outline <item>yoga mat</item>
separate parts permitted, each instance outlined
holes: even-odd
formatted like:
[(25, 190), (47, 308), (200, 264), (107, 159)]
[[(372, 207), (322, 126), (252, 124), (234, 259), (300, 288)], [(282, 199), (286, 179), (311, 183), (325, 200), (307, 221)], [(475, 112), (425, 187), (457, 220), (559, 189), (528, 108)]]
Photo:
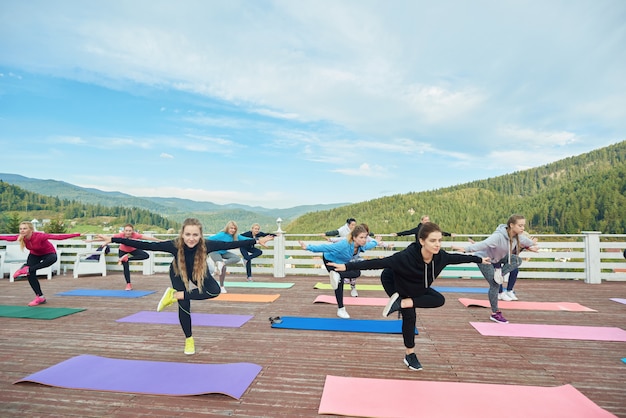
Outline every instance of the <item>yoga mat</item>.
[[(383, 285), (377, 284), (357, 284), (357, 289), (360, 290), (384, 291)], [(317, 282), (314, 287), (316, 289), (329, 290), (333, 290), (331, 285), (328, 283)], [(350, 285), (344, 282), (344, 289), (349, 289)]]
[[(467, 293), (488, 294), (488, 288), (462, 287), (447, 287), (433, 286), (432, 288), (442, 293)], [(377, 290), (384, 291), (383, 287), (384, 286), (380, 285), (357, 284), (357, 290)], [(324, 283), (318, 282), (314, 287), (315, 289), (332, 290), (332, 286), (328, 283)], [(344, 289), (349, 289), (349, 284), (344, 284)]]
[(619, 303), (626, 304), (626, 299), (620, 298), (611, 298), (611, 300)]
[(623, 363), (626, 363), (626, 358), (623, 358), (621, 359)]
[(141, 290), (132, 290), (128, 291), (124, 290), (102, 289), (74, 289), (72, 290), (63, 292), (55, 294), (58, 296), (71, 296), (104, 297), (131, 298), (137, 298), (145, 296), (156, 292), (152, 290), (151, 291)]
[(243, 294), (223, 293), (212, 300), (223, 301), (246, 302), (273, 302), (279, 298), (281, 294), (273, 294), (269, 295), (259, 294)]
[(293, 287), (295, 283), (259, 282), (249, 282), (225, 282), (225, 287), (228, 288), (232, 287), (237, 288), (277, 288), (284, 289)]
[[(280, 317), (281, 323), (273, 322), (271, 327), (274, 328), (310, 330), (331, 331), (355, 332), (372, 333), (383, 333), (402, 334), (401, 326), (402, 320), (366, 320), (356, 319), (324, 318), (292, 317), (288, 316), (286, 317)], [(415, 333), (419, 334), (416, 328)]]
[(31, 319), (46, 319), (44, 320), (55, 319), (64, 316), (70, 315), (79, 312), (86, 310), (82, 308), (52, 308), (37, 306), (39, 307), (18, 306), (0, 305), (0, 317), (26, 318)]
[(261, 366), (250, 363), (210, 364), (183, 363), (131, 360), (108, 358), (91, 355), (79, 355), (19, 380), (13, 383), (33, 382), (62, 388), (177, 396), (187, 396), (211, 393), (219, 393), (239, 399), (261, 370)]
[[(474, 418), (600, 418), (617, 418), (612, 414), (601, 408), (571, 385), (547, 387), (450, 382), (410, 380), (395, 380), (330, 376), (326, 378), (318, 414), (340, 415), (357, 417), (430, 418), (449, 418), (453, 417)], [(494, 406), (494, 393), (500, 399), (515, 400), (515, 407), (502, 408)], [(345, 389), (350, 387), (350, 396), (346, 396)]]
[[(557, 311), (595, 312), (597, 311), (576, 303), (568, 302), (537, 302), (515, 301), (498, 301), (498, 307), (502, 309), (521, 310), (534, 310)], [(488, 300), (483, 300), (463, 298), (457, 300), (467, 307), (475, 306), (489, 308), (490, 304)]]
[[(251, 315), (239, 315), (217, 314), (191, 313), (193, 326), (231, 327), (236, 328), (240, 327), (254, 317)], [(178, 312), (167, 312), (141, 311), (134, 314), (117, 320), (116, 322), (127, 323), (143, 323), (164, 324), (179, 325)]]
[(469, 322), (481, 335), (490, 336), (518, 337), (583, 340), (604, 341), (611, 341), (626, 342), (626, 331), (620, 328), (614, 327), (569, 326), (563, 325), (521, 324), (503, 324), (480, 322)]
[[(378, 306), (385, 307), (390, 298), (376, 298), (354, 297), (344, 297), (344, 305), (351, 306)], [(314, 301), (314, 303), (320, 303), (337, 304), (336, 297), (333, 295), (318, 295)]]

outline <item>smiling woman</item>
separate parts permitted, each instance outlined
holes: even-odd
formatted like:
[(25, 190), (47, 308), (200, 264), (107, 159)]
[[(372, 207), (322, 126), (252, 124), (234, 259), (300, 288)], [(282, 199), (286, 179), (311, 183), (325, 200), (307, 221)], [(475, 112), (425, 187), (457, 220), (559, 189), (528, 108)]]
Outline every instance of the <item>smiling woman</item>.
[[(191, 300), (204, 300), (217, 297), (220, 293), (220, 287), (210, 274), (207, 263), (207, 254), (212, 251), (225, 250), (253, 246), (257, 243), (264, 245), (271, 237), (265, 237), (258, 240), (247, 240), (227, 242), (204, 240), (202, 224), (196, 218), (189, 218), (184, 221), (178, 237), (173, 240), (158, 242), (150, 242), (120, 237), (113, 237), (99, 234), (99, 238), (107, 243), (116, 243), (139, 249), (166, 252), (174, 256), (169, 272), (172, 287), (168, 287), (162, 297), (157, 307), (157, 312), (178, 301), (179, 318), (180, 324), (186, 337), (184, 353), (190, 355), (195, 353), (195, 345), (192, 333), (191, 310)], [(193, 289), (190, 283), (194, 283)]]

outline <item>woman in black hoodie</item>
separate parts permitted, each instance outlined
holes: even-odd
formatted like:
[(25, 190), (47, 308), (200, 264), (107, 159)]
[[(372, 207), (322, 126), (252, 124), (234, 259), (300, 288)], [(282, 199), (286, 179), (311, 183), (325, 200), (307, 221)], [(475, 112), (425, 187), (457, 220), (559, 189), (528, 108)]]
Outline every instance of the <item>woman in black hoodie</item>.
[(445, 302), (444, 296), (430, 287), (435, 279), (447, 265), (467, 263), (490, 263), (489, 258), (482, 258), (474, 255), (456, 254), (451, 254), (441, 249), (442, 232), (439, 226), (433, 223), (424, 223), (420, 229), (418, 241), (411, 244), (404, 250), (387, 257), (343, 264), (327, 263), (338, 271), (355, 270), (370, 270), (383, 269), (381, 276), (381, 281), (390, 299), (383, 311), (383, 316), (387, 317), (390, 313), (400, 310), (402, 314), (402, 333), (406, 350), (404, 361), (405, 365), (411, 370), (423, 370), (421, 365), (415, 354), (415, 336), (416, 314), (415, 308), (434, 308), (442, 306)]

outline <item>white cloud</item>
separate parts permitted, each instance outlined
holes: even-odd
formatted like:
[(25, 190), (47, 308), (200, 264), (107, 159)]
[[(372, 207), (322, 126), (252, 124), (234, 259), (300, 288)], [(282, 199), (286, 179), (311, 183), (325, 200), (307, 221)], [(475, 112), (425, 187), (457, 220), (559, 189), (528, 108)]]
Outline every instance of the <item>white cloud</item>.
[(161, 153), (160, 156), (161, 158), (168, 159), (174, 159), (174, 156), (170, 154), (166, 153)]
[(387, 177), (387, 172), (383, 167), (376, 165), (371, 165), (367, 163), (363, 163), (357, 168), (339, 168), (330, 171), (350, 176), (367, 177)]

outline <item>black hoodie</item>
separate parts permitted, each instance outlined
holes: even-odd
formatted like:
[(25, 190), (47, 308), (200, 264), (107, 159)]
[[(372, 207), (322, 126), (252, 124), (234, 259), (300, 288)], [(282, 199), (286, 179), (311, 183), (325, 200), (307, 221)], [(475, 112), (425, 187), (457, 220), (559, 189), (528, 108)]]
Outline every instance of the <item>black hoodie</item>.
[(410, 244), (407, 248), (388, 257), (347, 263), (346, 270), (372, 270), (388, 268), (393, 269), (396, 290), (401, 297), (418, 297), (423, 295), (446, 265), (468, 263), (482, 263), (482, 258), (474, 255), (458, 254), (452, 254), (442, 250), (433, 255), (433, 259), (429, 264), (425, 264), (421, 252), (421, 246), (418, 241)]

